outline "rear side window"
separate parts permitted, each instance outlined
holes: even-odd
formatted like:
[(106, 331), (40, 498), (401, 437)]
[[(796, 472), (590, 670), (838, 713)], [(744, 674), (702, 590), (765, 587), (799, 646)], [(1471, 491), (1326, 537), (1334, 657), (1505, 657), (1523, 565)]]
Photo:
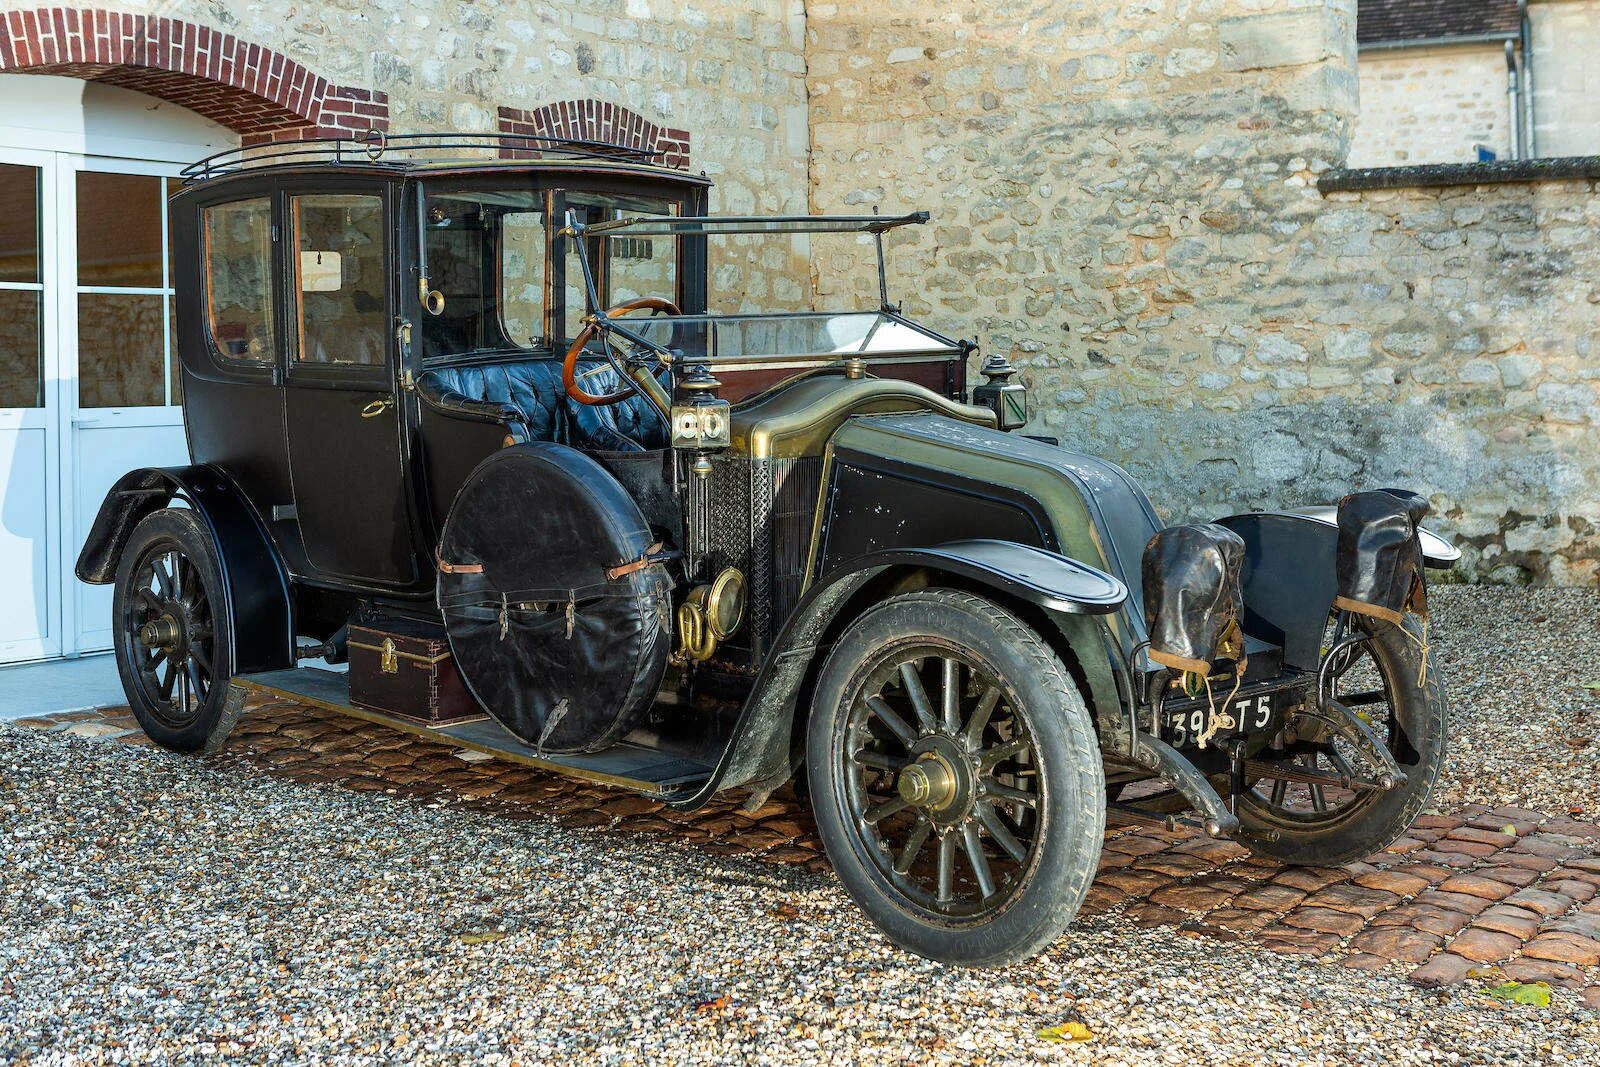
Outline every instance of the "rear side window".
[(267, 197), (212, 206), (204, 210), (203, 234), (208, 327), (212, 343), (220, 354), (232, 360), (267, 365), (274, 363), (276, 347), (272, 310), (271, 264), (272, 260), (271, 204)]
[(296, 359), (303, 363), (378, 365), (385, 363), (387, 331), (385, 268), (385, 229), (383, 199), (377, 195), (303, 195), (292, 200), (297, 307)]

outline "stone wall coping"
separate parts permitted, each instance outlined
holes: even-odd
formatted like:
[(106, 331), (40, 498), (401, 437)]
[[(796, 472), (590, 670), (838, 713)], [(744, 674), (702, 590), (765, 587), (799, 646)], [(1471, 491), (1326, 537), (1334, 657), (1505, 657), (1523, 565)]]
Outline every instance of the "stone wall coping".
[(1396, 167), (1344, 168), (1331, 170), (1321, 175), (1317, 184), (1319, 191), (1323, 193), (1426, 187), (1520, 183), (1567, 179), (1600, 179), (1600, 155), (1553, 158), (1466, 163), (1432, 164)]

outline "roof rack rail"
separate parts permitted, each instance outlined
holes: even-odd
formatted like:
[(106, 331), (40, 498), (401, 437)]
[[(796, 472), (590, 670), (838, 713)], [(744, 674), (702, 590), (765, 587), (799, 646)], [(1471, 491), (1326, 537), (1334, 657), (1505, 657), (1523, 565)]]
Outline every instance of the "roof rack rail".
[(495, 150), (507, 158), (525, 158), (532, 155), (584, 159), (604, 159), (648, 163), (664, 154), (660, 151), (594, 140), (502, 133), (451, 132), (390, 135), (374, 129), (358, 136), (308, 139), (226, 149), (184, 167), (180, 173), (186, 183), (200, 182), (239, 171), (291, 166), (312, 162), (335, 165), (404, 167), (419, 162), (449, 162), (454, 158), (433, 153), (466, 150)]

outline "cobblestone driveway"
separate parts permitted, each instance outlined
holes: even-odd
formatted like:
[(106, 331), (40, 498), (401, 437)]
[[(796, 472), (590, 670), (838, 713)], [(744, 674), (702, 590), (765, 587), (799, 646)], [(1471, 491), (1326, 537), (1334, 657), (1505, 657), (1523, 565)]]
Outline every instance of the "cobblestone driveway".
[[(1409, 835), (1369, 861), (1338, 868), (1287, 868), (1249, 857), (1242, 848), (1185, 830), (1173, 831), (1111, 820), (1099, 874), (1085, 906), (1087, 915), (1115, 911), (1141, 926), (1172, 927), (1190, 935), (1242, 942), (1280, 953), (1307, 954), (1355, 968), (1403, 967), (1417, 985), (1448, 985), (1474, 978), (1504, 977), (1579, 990), (1593, 1008), (1600, 1005), (1600, 824), (1518, 808), (1471, 806), (1451, 815), (1424, 815)], [(678, 813), (641, 797), (568, 780), (306, 706), (271, 700), (250, 707), (219, 760), (247, 762), (288, 779), (483, 811), (514, 819), (552, 818), (565, 825), (669, 836), (718, 855), (744, 855), (774, 863), (827, 869), (808, 810), (791, 796), (775, 797), (753, 812), (742, 811), (739, 795), (692, 813)], [(22, 723), (121, 743), (149, 744), (125, 710), (110, 709)]]

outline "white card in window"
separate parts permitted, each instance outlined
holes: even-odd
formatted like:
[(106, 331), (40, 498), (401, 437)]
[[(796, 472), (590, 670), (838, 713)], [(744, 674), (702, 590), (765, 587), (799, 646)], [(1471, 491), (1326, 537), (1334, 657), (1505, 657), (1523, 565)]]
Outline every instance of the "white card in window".
[(338, 292), (342, 285), (342, 257), (338, 251), (300, 251), (300, 284), (302, 292)]

